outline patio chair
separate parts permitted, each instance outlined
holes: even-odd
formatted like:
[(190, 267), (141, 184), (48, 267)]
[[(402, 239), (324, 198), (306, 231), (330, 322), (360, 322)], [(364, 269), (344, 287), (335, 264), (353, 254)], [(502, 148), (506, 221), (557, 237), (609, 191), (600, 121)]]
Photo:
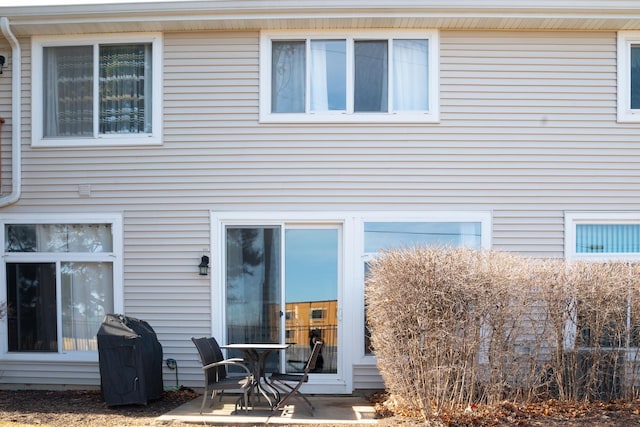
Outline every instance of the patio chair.
[(313, 348), (302, 373), (298, 374), (294, 373), (274, 373), (269, 377), (269, 381), (272, 386), (286, 394), (272, 410), (280, 410), (284, 409), (288, 401), (294, 397), (300, 397), (308, 406), (312, 415), (315, 409), (311, 402), (299, 390), (304, 383), (308, 382), (308, 374), (314, 370), (317, 360), (323, 346), (323, 341), (317, 340), (314, 344)]
[[(222, 352), (215, 338), (211, 337), (207, 337), (197, 338), (193, 337), (191, 338), (198, 351), (205, 376), (205, 389), (200, 412), (201, 415), (209, 394), (211, 394), (211, 400), (215, 397), (216, 393), (220, 391), (220, 401), (225, 390), (239, 390), (243, 392), (241, 407), (243, 406), (246, 414), (248, 411), (248, 393), (252, 384), (252, 378), (250, 369), (242, 363), (244, 359), (238, 358), (224, 359)], [(238, 366), (246, 371), (247, 376), (227, 376), (227, 366)], [(238, 402), (236, 402), (236, 412), (237, 410)]]

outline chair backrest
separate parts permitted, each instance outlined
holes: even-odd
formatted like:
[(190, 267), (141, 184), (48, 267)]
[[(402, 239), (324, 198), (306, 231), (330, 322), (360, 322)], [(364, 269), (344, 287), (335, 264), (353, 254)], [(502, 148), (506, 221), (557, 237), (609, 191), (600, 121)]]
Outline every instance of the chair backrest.
[[(203, 337), (199, 338), (191, 337), (192, 340), (197, 349), (203, 366), (222, 361), (224, 358), (221, 350), (217, 342), (214, 337)], [(226, 378), (227, 374), (225, 366), (222, 365), (212, 369), (205, 370), (206, 380), (208, 384), (220, 381)]]
[(319, 340), (316, 340), (313, 347), (312, 351), (306, 365), (304, 369), (304, 374), (307, 374), (315, 369), (317, 360), (323, 346), (323, 341)]

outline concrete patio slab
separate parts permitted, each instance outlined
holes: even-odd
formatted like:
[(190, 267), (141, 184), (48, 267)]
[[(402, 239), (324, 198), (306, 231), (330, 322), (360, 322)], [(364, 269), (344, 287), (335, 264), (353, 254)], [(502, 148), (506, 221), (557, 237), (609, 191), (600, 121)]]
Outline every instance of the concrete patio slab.
[(216, 398), (212, 407), (206, 408), (200, 416), (201, 397), (188, 402), (156, 419), (161, 423), (178, 422), (208, 425), (262, 425), (266, 424), (297, 425), (308, 424), (319, 425), (323, 424), (334, 425), (372, 425), (377, 424), (374, 407), (365, 397), (346, 395), (329, 396), (323, 395), (308, 396), (316, 409), (312, 415), (305, 404), (295, 400), (282, 411), (271, 411), (268, 407), (262, 406), (252, 407), (246, 415), (244, 411), (235, 411), (235, 403), (238, 397), (237, 395), (225, 395), (221, 401)]

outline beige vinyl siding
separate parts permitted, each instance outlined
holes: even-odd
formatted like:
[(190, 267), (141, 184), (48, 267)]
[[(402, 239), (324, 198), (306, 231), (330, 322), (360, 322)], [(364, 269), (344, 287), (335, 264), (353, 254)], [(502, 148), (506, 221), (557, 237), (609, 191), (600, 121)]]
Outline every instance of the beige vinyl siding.
[[(211, 332), (211, 305), (210, 276), (199, 276), (197, 268), (201, 255), (209, 252), (209, 216), (206, 210), (191, 212), (180, 209), (180, 205), (169, 202), (163, 206), (152, 211), (148, 210), (125, 211), (124, 230), (125, 241), (124, 294), (126, 314), (146, 320), (154, 329), (163, 346), (164, 358), (174, 358), (178, 364), (180, 385), (187, 384), (199, 387), (202, 383), (201, 366), (191, 341), (190, 336), (209, 336)], [(163, 367), (165, 384), (175, 385), (175, 372)]]
[(384, 385), (376, 365), (372, 364), (362, 364), (360, 365), (354, 365), (353, 374), (355, 382), (354, 386), (356, 390), (377, 390), (384, 389)]
[(0, 386), (9, 387), (27, 387), (47, 389), (70, 388), (76, 388), (81, 389), (94, 388), (100, 384), (100, 376), (97, 367), (97, 363), (77, 362), (58, 362), (48, 370), (42, 362), (30, 362), (2, 361), (2, 374)]
[(5, 57), (5, 67), (1, 76), (0, 74), (0, 117), (6, 121), (0, 129), (0, 188), (3, 195), (11, 191), (11, 130), (12, 120), (11, 116), (12, 110), (12, 73), (9, 67), (12, 61), (11, 55), (8, 54), (11, 50), (7, 41), (0, 37), (0, 51)]
[[(164, 145), (156, 147), (56, 149), (30, 148), (30, 76), (24, 70), (23, 93), (23, 197), (3, 212), (116, 212), (124, 214), (124, 306), (127, 314), (148, 321), (159, 335), (165, 355), (178, 360), (181, 385), (199, 387), (202, 377), (190, 336), (208, 335), (211, 330), (211, 278), (198, 276), (196, 269), (200, 256), (210, 248), (209, 211), (426, 211), (492, 211), (493, 217), (492, 247), (538, 257), (562, 257), (564, 249), (563, 220), (565, 210), (640, 211), (640, 182), (637, 172), (640, 160), (637, 124), (616, 124), (616, 36), (615, 32), (489, 31), (441, 31), (441, 122), (436, 124), (372, 125), (258, 124), (258, 32), (204, 32), (164, 34)], [(11, 363), (12, 374), (3, 376), (2, 383), (26, 383), (21, 375), (46, 373), (48, 384), (67, 385), (69, 376), (55, 364)], [(374, 366), (354, 362), (354, 388), (373, 388), (381, 383)], [(99, 385), (96, 363), (77, 370), (74, 382)], [(9, 74), (0, 75), (0, 113), (10, 110)], [(26, 71), (30, 64), (28, 40), (21, 40)], [(90, 185), (91, 197), (80, 197), (78, 185)], [(175, 373), (165, 370), (165, 383), (173, 386)], [(3, 150), (9, 137), (9, 126), (2, 130)], [(3, 190), (8, 178), (3, 151)]]

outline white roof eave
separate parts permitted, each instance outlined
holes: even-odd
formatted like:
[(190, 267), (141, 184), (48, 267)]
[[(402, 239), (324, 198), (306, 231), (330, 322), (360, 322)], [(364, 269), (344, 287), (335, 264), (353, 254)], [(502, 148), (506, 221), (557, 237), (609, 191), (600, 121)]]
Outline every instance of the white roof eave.
[[(16, 35), (60, 34), (135, 31), (250, 30), (262, 29), (349, 28), (399, 28), (403, 27), (453, 29), (534, 29), (557, 30), (629, 30), (640, 29), (640, 0), (539, 0), (535, 2), (520, 0), (399, 0), (391, 3), (387, 0), (304, 0), (273, 0), (159, 1), (121, 2), (115, 1), (98, 4), (69, 4), (76, 2), (88, 2), (92, 0), (59, 0), (61, 4), (53, 6), (0, 6), (0, 15), (8, 18)], [(23, 3), (30, 0), (15, 0)]]

